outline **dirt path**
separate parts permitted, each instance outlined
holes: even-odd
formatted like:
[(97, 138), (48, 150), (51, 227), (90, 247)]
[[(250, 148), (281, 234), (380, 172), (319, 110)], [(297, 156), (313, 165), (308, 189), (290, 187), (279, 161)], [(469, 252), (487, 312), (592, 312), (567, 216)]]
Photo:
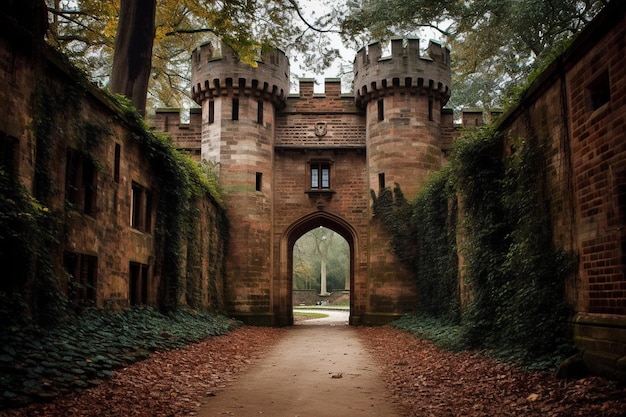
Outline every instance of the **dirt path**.
[(59, 397), (48, 403), (36, 403), (22, 408), (0, 411), (0, 417), (172, 417), (207, 416), (338, 417), (365, 416), (392, 417), (491, 417), (496, 416), (525, 417), (626, 417), (626, 386), (594, 376), (571, 380), (558, 380), (549, 372), (530, 372), (472, 352), (448, 352), (438, 348), (428, 341), (391, 327), (347, 327), (342, 317), (321, 320), (311, 320), (290, 328), (241, 327), (223, 336), (214, 337), (180, 349), (153, 353), (148, 359), (117, 370), (115, 376), (94, 387)]
[(227, 416), (317, 417), (400, 416), (379, 375), (379, 368), (358, 339), (357, 329), (343, 325), (302, 325), (291, 328), (275, 347), (226, 388), (207, 400), (197, 415), (202, 417)]

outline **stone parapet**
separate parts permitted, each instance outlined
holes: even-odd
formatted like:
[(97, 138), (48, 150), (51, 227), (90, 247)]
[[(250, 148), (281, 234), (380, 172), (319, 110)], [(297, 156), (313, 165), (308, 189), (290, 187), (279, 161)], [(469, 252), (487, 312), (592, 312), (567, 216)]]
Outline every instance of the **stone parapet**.
[(204, 100), (226, 95), (249, 95), (273, 102), (278, 109), (284, 107), (289, 90), (289, 62), (284, 52), (275, 49), (264, 54), (256, 63), (256, 68), (252, 66), (241, 62), (237, 53), (231, 48), (222, 42), (218, 47), (212, 43), (207, 43), (195, 49), (192, 54), (192, 98), (200, 105)]
[(439, 99), (443, 106), (450, 97), (451, 89), (450, 50), (435, 41), (430, 41), (427, 50), (427, 56), (421, 56), (419, 49), (419, 39), (410, 38), (408, 39), (392, 39), (391, 44), (391, 57), (382, 57), (382, 47), (379, 41), (359, 50), (354, 61), (354, 67), (355, 73), (354, 82), (355, 102), (358, 107), (364, 108), (369, 101), (389, 94), (395, 90), (402, 89), (411, 93), (426, 93)]

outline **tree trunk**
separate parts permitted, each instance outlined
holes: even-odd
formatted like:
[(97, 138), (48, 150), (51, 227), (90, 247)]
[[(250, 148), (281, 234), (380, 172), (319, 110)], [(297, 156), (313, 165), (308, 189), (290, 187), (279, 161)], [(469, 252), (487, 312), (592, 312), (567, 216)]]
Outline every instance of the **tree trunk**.
[(155, 31), (155, 20), (156, 0), (121, 0), (120, 9), (120, 16), (116, 35), (112, 74), (111, 75), (110, 88), (113, 93), (122, 94), (129, 98), (141, 114), (145, 115), (148, 84), (151, 71), (152, 53)]

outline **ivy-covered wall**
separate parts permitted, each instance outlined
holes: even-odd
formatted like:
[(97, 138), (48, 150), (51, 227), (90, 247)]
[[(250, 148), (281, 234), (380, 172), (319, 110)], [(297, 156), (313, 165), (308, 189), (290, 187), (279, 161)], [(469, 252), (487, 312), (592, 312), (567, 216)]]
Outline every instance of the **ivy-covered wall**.
[(538, 197), (541, 174), (541, 152), (526, 143), (510, 155), (503, 154), (503, 137), (492, 130), (485, 128), (468, 133), (457, 140), (448, 166), (435, 175), (414, 201), (407, 202), (397, 187), (392, 194), (389, 188), (374, 200), (375, 211), (394, 235), (394, 247), (399, 256), (410, 264), (416, 276), (419, 298), (418, 310), (422, 314), (435, 317), (445, 323), (461, 325), (458, 342), (461, 346), (499, 351), (523, 361), (534, 361), (538, 356), (551, 354), (566, 345), (567, 312), (564, 301), (563, 284), (571, 263), (567, 253), (553, 247), (548, 216)]
[[(508, 110), (492, 127), (465, 132), (457, 139), (447, 168), (435, 175), (416, 200), (406, 203), (397, 189), (394, 200), (387, 189), (376, 200), (377, 214), (394, 234), (395, 249), (413, 267), (420, 293), (419, 311), (457, 326), (460, 346), (487, 349), (531, 364), (548, 357), (563, 358), (575, 343), (581, 360), (590, 371), (626, 380), (626, 233), (626, 164), (626, 69), (626, 4), (612, 1), (593, 23), (520, 94), (519, 103)], [(406, 227), (406, 215), (412, 220)]]
[(154, 305), (164, 310), (174, 310), (182, 306), (208, 311), (220, 311), (223, 307), (223, 281), (225, 250), (228, 237), (228, 224), (213, 170), (207, 166), (200, 166), (175, 148), (168, 137), (154, 134), (126, 101), (97, 89), (60, 55), (46, 47), (38, 33), (11, 15), (3, 15), (0, 48), (0, 90), (0, 258), (4, 271), (0, 280), (1, 322), (36, 320), (42, 322), (54, 322), (73, 310), (88, 307), (124, 307), (134, 304)]

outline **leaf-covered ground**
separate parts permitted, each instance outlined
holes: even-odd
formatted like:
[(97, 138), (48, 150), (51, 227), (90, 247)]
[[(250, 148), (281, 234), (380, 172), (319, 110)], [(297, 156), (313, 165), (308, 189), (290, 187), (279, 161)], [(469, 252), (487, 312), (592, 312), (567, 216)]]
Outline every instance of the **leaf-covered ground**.
[(25, 407), (0, 412), (0, 416), (18, 416), (22, 417), (45, 416), (81, 417), (142, 416), (148, 417), (183, 416), (192, 416), (197, 412), (203, 400), (211, 396), (248, 367), (252, 360), (262, 354), (277, 341), (284, 330), (269, 328), (241, 327), (225, 335), (213, 337), (201, 342), (178, 349), (154, 353), (148, 359), (117, 370), (114, 377), (95, 387), (60, 397), (48, 404), (31, 404)]
[(482, 417), (501, 416), (530, 416), (555, 417), (584, 416), (593, 417), (626, 416), (626, 388), (603, 378), (591, 377), (575, 380), (556, 379), (550, 372), (530, 372), (472, 352), (451, 353), (436, 347), (432, 342), (415, 338), (409, 333), (389, 327), (360, 328), (362, 340), (383, 368), (383, 378), (395, 398), (406, 411), (406, 416), (435, 417), (462, 416)]
[[(569, 381), (555, 379), (550, 373), (526, 371), (471, 352), (451, 353), (436, 347), (431, 342), (415, 338), (409, 333), (390, 327), (357, 327), (360, 339), (381, 367), (383, 378), (394, 398), (403, 407), (406, 416), (416, 417), (481, 416), (584, 416), (605, 417), (626, 416), (626, 388), (601, 378), (591, 377)], [(22, 408), (0, 412), (1, 416), (194, 416), (202, 403), (234, 379), (272, 347), (289, 330), (268, 328), (241, 327), (225, 335), (218, 336), (175, 350), (154, 352), (148, 359), (116, 370), (114, 376), (97, 386), (59, 397), (46, 404), (31, 404)], [(322, 407), (329, 406), (320, 401)], [(267, 381), (273, 384), (280, 381)]]
[(58, 396), (98, 385), (113, 375), (115, 370), (146, 358), (153, 352), (174, 349), (218, 335), (224, 334), (241, 324), (221, 316), (181, 310), (172, 314), (163, 314), (153, 308), (136, 307), (120, 311), (85, 310), (80, 316), (52, 328), (16, 325), (0, 328), (0, 409), (22, 406), (33, 401), (48, 401)]

